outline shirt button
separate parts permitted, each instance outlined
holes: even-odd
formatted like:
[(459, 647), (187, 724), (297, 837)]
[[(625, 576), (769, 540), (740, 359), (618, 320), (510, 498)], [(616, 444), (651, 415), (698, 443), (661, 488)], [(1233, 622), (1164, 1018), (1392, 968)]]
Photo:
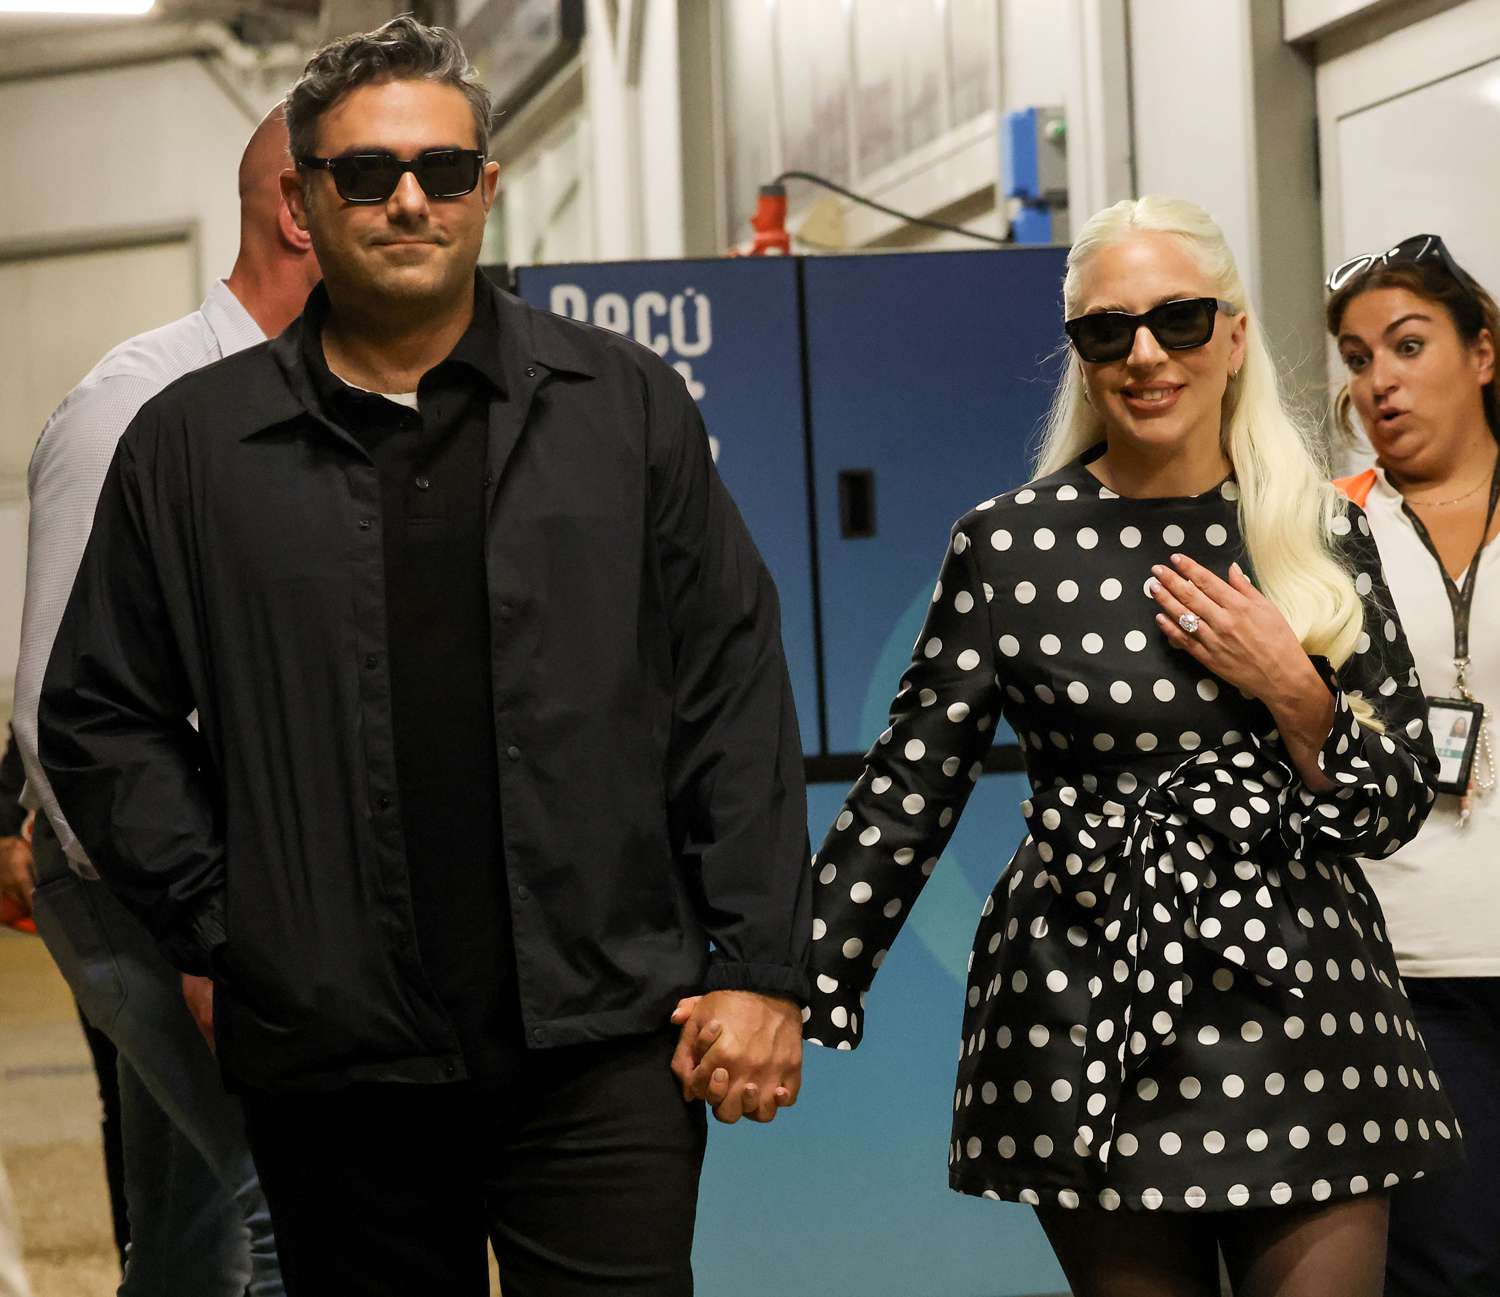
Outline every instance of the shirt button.
[(527, 367), (525, 372), (527, 377), (532, 378), (536, 377), (537, 371), (535, 367)]
[(532, 1032), (533, 1040), (539, 1043), (544, 1042), (546, 1038), (546, 1033), (544, 1028), (540, 1027), (535, 1027)]
[(369, 530), (372, 525), (372, 520), (368, 518), (362, 518), (358, 520), (358, 525), (361, 530)]
[(493, 484), (494, 476), (492, 472), (486, 472), (483, 479), (483, 484), (487, 487)]
[(456, 1065), (450, 1061), (442, 1064), (442, 1073), (445, 1077), (452, 1078), (456, 1073)]
[(374, 655), (367, 655), (364, 661), (364, 664), (367, 669), (373, 669), (377, 666), (378, 660)]
[(498, 606), (498, 613), (502, 618), (507, 619), (513, 615), (514, 610), (511, 604), (503, 603)]
[(431, 484), (430, 479), (425, 476), (417, 476), (415, 479), (415, 484), (418, 489), (424, 491), (429, 489)]
[(528, 900), (530, 895), (529, 891), (525, 885), (518, 885), (516, 889), (516, 895), (519, 900), (524, 901)]
[(513, 761), (519, 760), (521, 756), (521, 751), (516, 745), (511, 745), (506, 750), (507, 758)]
[(381, 795), (377, 800), (377, 806), (382, 810), (388, 810), (391, 806), (392, 802), (390, 797), (386, 795)]

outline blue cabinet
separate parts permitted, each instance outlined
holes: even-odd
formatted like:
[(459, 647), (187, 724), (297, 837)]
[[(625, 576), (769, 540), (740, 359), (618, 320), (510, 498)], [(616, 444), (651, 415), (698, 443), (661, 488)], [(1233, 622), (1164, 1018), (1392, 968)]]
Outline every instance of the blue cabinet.
[[(951, 523), (979, 501), (1027, 480), (1039, 430), (1059, 370), (1064, 249), (1043, 248), (936, 254), (816, 258), (805, 261), (805, 298), (828, 750), (836, 753), (863, 752), (885, 725), (885, 707), (907, 662), (940, 565)], [(869, 491), (870, 535), (851, 534), (841, 488)]]

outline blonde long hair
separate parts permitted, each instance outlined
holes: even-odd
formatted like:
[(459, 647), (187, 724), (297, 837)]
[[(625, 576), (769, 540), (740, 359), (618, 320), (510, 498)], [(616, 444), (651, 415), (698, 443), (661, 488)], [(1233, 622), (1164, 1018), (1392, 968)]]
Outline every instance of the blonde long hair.
[[(1180, 240), (1205, 272), (1213, 295), (1236, 304), (1247, 314), (1245, 359), (1237, 377), (1229, 383), (1224, 398), (1220, 437), (1238, 482), (1240, 527), (1260, 590), (1283, 613), (1308, 655), (1323, 656), (1337, 669), (1354, 651), (1363, 627), (1363, 610), (1351, 573), (1332, 548), (1330, 526), (1346, 510), (1345, 498), (1333, 487), (1319, 438), (1285, 405), (1272, 361), (1222, 231), (1203, 209), (1185, 200), (1151, 196), (1117, 203), (1089, 219), (1071, 248), (1063, 291), (1065, 311), (1070, 318), (1081, 310), (1080, 283), (1082, 270), (1096, 252), (1140, 232), (1164, 233)], [(1106, 436), (1104, 421), (1086, 400), (1082, 363), (1071, 350), (1046, 422), (1035, 471), (1038, 478), (1051, 474)], [(1377, 731), (1384, 730), (1369, 701), (1355, 697), (1350, 704), (1361, 723)]]

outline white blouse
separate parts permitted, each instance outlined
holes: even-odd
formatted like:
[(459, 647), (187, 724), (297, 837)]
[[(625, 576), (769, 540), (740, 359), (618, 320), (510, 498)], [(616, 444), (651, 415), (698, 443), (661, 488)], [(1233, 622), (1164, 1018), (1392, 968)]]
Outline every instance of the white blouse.
[[(1500, 977), (1500, 790), (1475, 797), (1468, 827), (1458, 828), (1459, 797), (1440, 793), (1425, 825), (1414, 841), (1384, 860), (1362, 862), (1387, 918), (1390, 939), (1404, 977)], [(1431, 697), (1455, 697), (1453, 618), (1437, 561), (1426, 549), (1402, 507), (1402, 497), (1377, 467), (1376, 479), (1364, 506), (1381, 556), (1383, 568), (1425, 692)], [(1481, 558), (1471, 615), (1469, 688), (1486, 707), (1491, 744), (1500, 756), (1500, 539), (1488, 543)]]

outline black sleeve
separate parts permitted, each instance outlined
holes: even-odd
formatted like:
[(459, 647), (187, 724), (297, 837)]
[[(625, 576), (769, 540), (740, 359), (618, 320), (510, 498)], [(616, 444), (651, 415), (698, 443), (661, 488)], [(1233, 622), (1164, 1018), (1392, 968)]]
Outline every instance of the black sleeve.
[(4, 754), (0, 759), (0, 837), (18, 836), (28, 814), (19, 801), (25, 782), (24, 767), (12, 727)]
[(948, 842), (980, 774), (1000, 710), (1000, 691), (989, 612), (989, 591), (976, 570), (964, 521), (955, 527), (925, 623), (890, 710), (890, 725), (868, 752), (865, 772), (854, 786), (812, 864), (815, 878), (813, 955), (814, 995), (804, 1033), (812, 1043), (843, 1049), (856, 1048), (862, 1037), (863, 997)]
[[(1283, 834), (1299, 853), (1330, 850), (1342, 856), (1387, 857), (1416, 836), (1433, 803), (1437, 761), (1427, 722), (1427, 706), (1415, 666), (1386, 584), (1378, 552), (1363, 511), (1351, 504), (1346, 514), (1335, 519), (1335, 543), (1351, 570), (1364, 607), (1364, 625), (1355, 652), (1334, 672), (1321, 659), (1316, 662), (1334, 693), (1335, 713), (1330, 733), (1317, 757), (1319, 767), (1339, 786), (1327, 793), (1312, 793), (1299, 782), (1289, 789)], [(1350, 696), (1365, 698), (1375, 709), (1384, 732), (1360, 726), (1349, 706)]]
[(807, 1001), (806, 956), (811, 927), (806, 805), (800, 736), (781, 638), (778, 600), (772, 580), (712, 463), (708, 439), (695, 403), (676, 372), (653, 366), (647, 377), (651, 506), (674, 659), (673, 731), (669, 743), (668, 793), (674, 826), (699, 862), (699, 916), (715, 946), (706, 989), (750, 990)]
[(213, 951), (223, 943), (224, 848), (215, 795), (205, 774), (208, 753), (189, 720), (195, 705), (158, 566), (161, 531), (153, 479), (134, 451), (130, 433), (154, 415), (149, 404), (119, 444), (101, 493), (90, 538), (45, 672), (38, 714), (38, 754), (66, 817), (104, 881), (151, 931), (167, 958), (183, 971), (211, 974)]

